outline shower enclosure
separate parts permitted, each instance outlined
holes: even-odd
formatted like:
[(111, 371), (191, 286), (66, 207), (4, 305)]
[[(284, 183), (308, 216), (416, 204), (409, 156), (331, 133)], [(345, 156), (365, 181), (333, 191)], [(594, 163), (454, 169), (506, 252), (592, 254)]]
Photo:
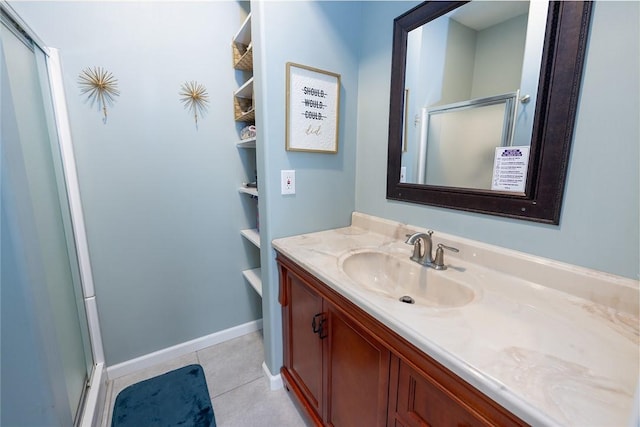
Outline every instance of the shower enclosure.
[(496, 147), (512, 146), (519, 96), (519, 91), (509, 93), (429, 108), (423, 108), (421, 122), (417, 161), (417, 183), (430, 185), (466, 188), (491, 189), (494, 156)]
[(1, 178), (1, 248), (1, 288), (0, 301), (2, 351), (0, 360), (2, 377), (0, 425), (37, 425), (62, 426), (79, 425), (83, 417), (84, 402), (97, 366), (103, 362), (97, 324), (90, 328), (86, 311), (86, 279), (90, 279), (90, 272), (83, 270), (78, 249), (78, 215), (73, 216), (70, 204), (69, 177), (69, 163), (64, 160), (60, 140), (60, 112), (55, 111), (50, 80), (53, 64), (48, 50), (35, 40), (6, 3), (0, 1), (0, 14)]

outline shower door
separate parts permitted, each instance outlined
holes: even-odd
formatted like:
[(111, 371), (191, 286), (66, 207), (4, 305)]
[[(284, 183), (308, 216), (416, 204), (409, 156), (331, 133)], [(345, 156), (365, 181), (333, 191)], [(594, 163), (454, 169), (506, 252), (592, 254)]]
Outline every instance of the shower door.
[[(31, 314), (38, 343), (35, 348), (42, 348), (42, 356), (54, 405), (52, 410), (60, 425), (70, 425), (78, 416), (86, 386), (94, 365), (92, 356), (79, 273), (79, 269), (57, 135), (53, 124), (53, 108), (46, 72), (46, 54), (20, 31), (4, 12), (1, 21), (0, 63), (2, 115), (2, 193), (3, 229), (8, 230), (15, 254), (20, 261), (11, 266), (23, 280), (6, 281), (3, 273), (2, 289), (8, 294), (25, 295), (26, 307)], [(20, 388), (18, 375), (14, 380), (7, 366), (3, 366), (3, 393), (7, 380), (14, 392)], [(24, 326), (18, 322), (8, 324), (2, 323), (3, 334), (18, 335)], [(3, 357), (12, 349), (3, 347)], [(18, 408), (2, 408), (8, 411)]]

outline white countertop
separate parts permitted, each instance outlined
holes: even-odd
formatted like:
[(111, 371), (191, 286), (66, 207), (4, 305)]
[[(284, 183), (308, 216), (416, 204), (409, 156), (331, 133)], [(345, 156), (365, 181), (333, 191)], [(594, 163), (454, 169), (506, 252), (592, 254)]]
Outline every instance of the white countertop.
[(471, 303), (457, 308), (430, 308), (405, 304), (391, 297), (368, 291), (358, 286), (339, 267), (340, 260), (350, 253), (369, 248), (398, 256), (411, 255), (412, 248), (404, 243), (406, 233), (426, 230), (354, 212), (352, 226), (274, 240), (275, 248), (500, 404), (532, 425), (629, 426), (639, 376), (639, 361), (638, 281), (565, 264), (436, 232), (433, 236), (434, 244), (441, 242), (461, 249), (459, 254), (446, 253), (445, 262), (451, 268), (437, 273), (465, 283), (474, 290), (475, 298)]

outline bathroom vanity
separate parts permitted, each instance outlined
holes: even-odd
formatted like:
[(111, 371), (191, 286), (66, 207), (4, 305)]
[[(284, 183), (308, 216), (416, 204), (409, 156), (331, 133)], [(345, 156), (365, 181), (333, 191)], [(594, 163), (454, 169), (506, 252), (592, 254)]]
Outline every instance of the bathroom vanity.
[(280, 253), (278, 257), (281, 277), (280, 302), (283, 308), (285, 364), (281, 372), (288, 389), (293, 392), (315, 423), (321, 425), (352, 426), (381, 426), (390, 425), (414, 426), (425, 425), (495, 425), (508, 426), (525, 424), (506, 411), (407, 341)]
[(409, 260), (413, 248), (404, 243), (407, 234), (425, 230), (354, 212), (351, 227), (273, 240), (280, 272), (280, 300), (283, 316), (284, 365), (281, 371), (285, 385), (310, 420), (317, 425), (353, 426), (476, 425), (628, 425), (638, 378), (638, 282), (435, 232), (432, 241), (461, 249), (459, 254), (446, 253), (444, 272), (428, 268)]

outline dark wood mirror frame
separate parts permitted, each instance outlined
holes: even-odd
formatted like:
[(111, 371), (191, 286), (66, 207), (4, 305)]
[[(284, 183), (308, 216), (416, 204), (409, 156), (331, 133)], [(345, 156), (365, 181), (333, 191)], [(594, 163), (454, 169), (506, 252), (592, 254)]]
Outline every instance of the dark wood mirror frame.
[(408, 32), (466, 3), (466, 1), (427, 1), (394, 19), (389, 125), (388, 165), (387, 176), (387, 199), (411, 202), (559, 225), (561, 207), (572, 139), (592, 6), (591, 2), (573, 1), (562, 1), (550, 2), (542, 58), (525, 194), (509, 194), (486, 191), (403, 183), (399, 182), (401, 168), (405, 75)]

